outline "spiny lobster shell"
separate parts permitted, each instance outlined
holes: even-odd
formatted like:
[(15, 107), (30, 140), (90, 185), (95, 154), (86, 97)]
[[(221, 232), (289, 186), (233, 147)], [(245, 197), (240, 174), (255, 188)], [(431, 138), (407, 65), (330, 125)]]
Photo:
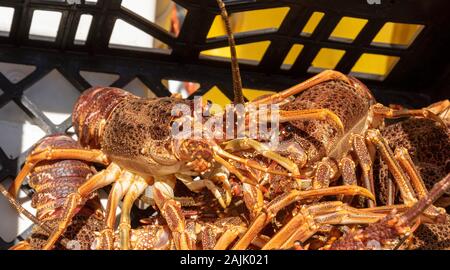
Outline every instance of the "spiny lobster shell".
[[(448, 128), (444, 128), (438, 123), (432, 120), (415, 118), (411, 118), (388, 126), (381, 131), (382, 135), (386, 138), (391, 148), (404, 147), (408, 150), (412, 160), (420, 173), (427, 189), (430, 190), (436, 182), (437, 182), (450, 172), (450, 132)], [(394, 181), (389, 173), (386, 165), (378, 159), (378, 171), (375, 171), (379, 192), (376, 193), (381, 203), (386, 204), (387, 190), (386, 185), (387, 181)]]
[[(72, 221), (65, 232), (62, 236), (70, 241), (64, 246), (58, 242), (53, 249), (62, 250), (68, 249), (79, 250), (90, 250), (95, 239), (95, 232), (101, 231), (105, 225), (103, 215), (98, 212), (95, 212), (90, 209), (83, 209), (72, 219)], [(49, 234), (37, 226), (34, 225), (31, 236), (27, 240), (33, 249), (39, 250), (43, 248), (49, 236)], [(58, 225), (59, 219), (53, 219), (46, 222), (47, 226), (51, 228), (56, 228)]]
[(450, 215), (447, 214), (447, 219), (446, 223), (442, 224), (423, 224), (415, 231), (410, 244), (408, 247), (409, 249), (432, 250), (450, 250)]
[[(95, 171), (91, 168), (89, 163), (77, 160), (53, 160), (51, 161), (43, 161), (39, 163), (34, 167), (29, 176), (29, 184), (35, 191), (32, 198), (32, 206), (37, 209), (37, 218), (46, 222), (50, 228), (56, 228), (63, 212), (62, 207), (67, 196), (71, 193), (76, 192), (79, 186), (92, 176)], [(95, 192), (88, 198), (90, 199), (76, 215), (64, 235), (69, 240), (70, 248), (79, 249), (89, 249), (91, 244), (94, 239), (94, 231), (98, 231), (102, 229), (104, 225), (102, 212), (99, 212), (99, 203)], [(53, 135), (44, 138), (36, 144), (33, 151), (38, 152), (50, 147), (54, 149), (81, 149), (80, 145), (70, 137), (65, 135)], [(49, 235), (37, 226), (35, 226), (31, 236), (28, 240), (32, 247), (36, 249), (41, 249)], [(56, 248), (62, 249), (66, 248), (58, 244)]]
[(83, 146), (95, 149), (100, 149), (103, 129), (111, 113), (119, 103), (126, 99), (138, 98), (130, 93), (119, 88), (105, 87), (94, 87), (85, 91), (78, 99), (73, 109), (72, 120), (75, 131), (78, 136), (79, 143)]
[[(294, 101), (281, 106), (281, 110), (328, 109), (337, 115), (341, 120), (344, 126), (344, 134), (339, 134), (336, 125), (330, 121), (320, 120), (296, 121), (292, 121), (281, 126), (282, 133), (286, 134), (280, 139), (284, 141), (293, 140), (301, 146), (305, 151), (308, 157), (308, 162), (312, 163), (320, 160), (326, 156), (340, 158), (339, 153), (346, 152), (341, 147), (345, 148), (348, 144), (345, 139), (347, 135), (351, 132), (357, 133), (363, 129), (369, 108), (373, 101), (370, 93), (366, 88), (362, 89), (354, 86), (342, 81), (334, 80), (316, 85), (301, 93), (298, 96)], [(362, 86), (362, 84), (357, 85)]]

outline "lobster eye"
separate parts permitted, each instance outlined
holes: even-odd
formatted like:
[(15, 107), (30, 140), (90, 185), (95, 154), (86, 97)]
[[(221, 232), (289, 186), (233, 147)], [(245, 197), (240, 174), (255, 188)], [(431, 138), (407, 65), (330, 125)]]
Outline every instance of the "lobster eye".
[(294, 132), (294, 127), (292, 125), (288, 124), (285, 126), (285, 130), (288, 132)]

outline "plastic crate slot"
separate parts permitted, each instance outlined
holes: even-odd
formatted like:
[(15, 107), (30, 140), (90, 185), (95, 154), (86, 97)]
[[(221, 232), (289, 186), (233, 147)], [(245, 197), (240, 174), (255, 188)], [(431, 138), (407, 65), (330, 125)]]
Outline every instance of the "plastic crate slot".
[(31, 65), (27, 65), (17, 64), (12, 63), (0, 62), (0, 73), (2, 73), (11, 83), (16, 84), (21, 81), (27, 77), (36, 70), (36, 67)]
[[(236, 47), (237, 56), (240, 63), (244, 63), (252, 65), (258, 65), (265, 53), (267, 49), (270, 44), (270, 41), (260, 41), (262, 42), (257, 42), (238, 45)], [(222, 47), (214, 49), (207, 50), (201, 51), (201, 56), (217, 56), (219, 60), (220, 58), (225, 59), (230, 59), (230, 51), (229, 47)]]
[(84, 14), (80, 16), (80, 19), (76, 33), (74, 43), (76, 45), (84, 45), (86, 42), (88, 36), (92, 21), (93, 16), (89, 14)]
[(71, 126), (64, 132), (68, 135), (74, 139), (74, 140), (78, 141), (78, 138), (76, 132), (75, 134), (75, 130), (73, 126)]
[(53, 42), (55, 41), (58, 33), (59, 26), (61, 21), (62, 13), (56, 11), (38, 10), (34, 10), (33, 13), (31, 25), (29, 33), (29, 39)]
[(371, 44), (373, 46), (393, 48), (406, 49), (412, 44), (423, 30), (425, 26), (420, 24), (408, 24), (402, 23), (386, 22), (378, 33), (373, 40)]
[(397, 63), (401, 57), (376, 54), (363, 53), (360, 57), (351, 70), (350, 74), (354, 76), (359, 78), (366, 79), (382, 81), (387, 77)]
[(334, 69), (342, 58), (344, 56), (345, 52), (344, 50), (333, 49), (329, 48), (322, 48), (317, 54), (313, 61), (312, 62), (311, 66), (308, 70), (308, 72), (313, 73), (315, 73), (324, 69)]
[(188, 10), (181, 6), (175, 3), (176, 9), (176, 16), (173, 16), (172, 14), (172, 25), (171, 32), (177, 36), (181, 30), (182, 24), (183, 26), (184, 21), (187, 16)]
[(280, 68), (284, 70), (289, 70), (295, 62), (301, 52), (304, 47), (304, 45), (300, 44), (294, 44), (291, 48), (284, 60)]
[(330, 40), (348, 43), (352, 43), (356, 38), (367, 23), (369, 21), (366, 19), (351, 17), (342, 17), (338, 24), (336, 26), (331, 34), (330, 33), (329, 40)]
[[(158, 1), (154, 0), (146, 1), (126, 0), (122, 0), (121, 7), (125, 10), (132, 13), (134, 15), (140, 17), (144, 19), (148, 22), (154, 23), (164, 29), (168, 32), (171, 32), (176, 35), (178, 31), (171, 31), (173, 27), (177, 24), (176, 28), (180, 29), (182, 23), (177, 18), (175, 9), (176, 5), (173, 1), (169, 0), (160, 0)], [(181, 13), (184, 8), (178, 6)]]
[(144, 18), (149, 21), (154, 21), (155, 11), (152, 7), (152, 5), (156, 5), (154, 0), (146, 1), (126, 0), (122, 0), (121, 5), (121, 7), (130, 11), (133, 13), (138, 15)]
[(168, 48), (168, 45), (156, 39), (150, 35), (133, 25), (128, 23), (121, 19), (117, 19), (115, 23), (111, 37), (110, 36), (109, 48), (123, 49), (143, 51), (150, 51), (154, 48)]
[(8, 37), (10, 32), (14, 15), (15, 9), (10, 7), (8, 7), (0, 6), (0, 36), (3, 36)]
[(79, 74), (92, 86), (109, 86), (111, 85), (121, 77), (117, 74), (107, 73), (96, 72), (84, 71), (80, 71)]
[(182, 81), (170, 79), (171, 80), (164, 79), (160, 82), (173, 94), (181, 94), (182, 98), (187, 98), (195, 93), (201, 86), (200, 84), (196, 82), (186, 81)]
[(217, 106), (213, 106), (210, 110), (211, 113), (215, 113), (222, 112), (226, 105), (231, 104), (232, 104), (231, 100), (216, 86), (214, 86), (205, 93), (202, 97), (203, 97), (203, 101), (205, 102), (209, 100), (210, 101), (214, 104), (219, 105)]
[(274, 91), (262, 90), (258, 89), (254, 89), (244, 88), (243, 91), (244, 97), (251, 101), (259, 97), (267, 95), (271, 95), (277, 93)]
[[(255, 10), (239, 12), (234, 13), (230, 15), (231, 25), (233, 33), (238, 33), (254, 31), (261, 30), (274, 29), (278, 29), (289, 11), (290, 7), (278, 7), (276, 8), (272, 8)], [(220, 15), (217, 15), (214, 20), (210, 29), (208, 33), (207, 38), (212, 38), (226, 35), (225, 27), (222, 19)]]
[(0, 129), (3, 133), (0, 137), (0, 146), (6, 155), (11, 159), (17, 158), (22, 153), (28, 149), (41, 138), (45, 136), (45, 132), (38, 126), (34, 124), (33, 120), (14, 102), (10, 100), (7, 104), (0, 108)]
[[(26, 237), (27, 232), (31, 232), (30, 231), (33, 224), (29, 219), (24, 216), (19, 214), (9, 203), (4, 196), (0, 196), (0, 214), (2, 218), (2, 226), (0, 226), (0, 242), (2, 240), (6, 242), (13, 242), (15, 239), (20, 241), (21, 237)], [(19, 193), (17, 199), (22, 205), (25, 209), (29, 211), (31, 214), (36, 215), (36, 209), (31, 206), (31, 198), (22, 188)], [(10, 186), (12, 182), (12, 179), (8, 177), (1, 183), (5, 186)]]
[(306, 24), (305, 25), (300, 34), (301, 36), (310, 37), (324, 16), (326, 14), (322, 12), (313, 12), (313, 13)]
[(60, 72), (55, 69), (25, 91), (24, 94), (51, 122), (57, 125), (62, 123), (71, 116), (73, 107), (80, 93)]
[(135, 78), (125, 86), (122, 88), (138, 96), (143, 97), (150, 97), (148, 98), (156, 97), (156, 96), (152, 90), (138, 78)]

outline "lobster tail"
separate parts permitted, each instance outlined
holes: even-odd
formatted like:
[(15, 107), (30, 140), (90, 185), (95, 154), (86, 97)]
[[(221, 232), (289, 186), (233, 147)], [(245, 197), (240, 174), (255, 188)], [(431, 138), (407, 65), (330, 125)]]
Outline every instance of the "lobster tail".
[(133, 98), (138, 98), (133, 95), (119, 88), (105, 87), (94, 87), (85, 91), (78, 99), (74, 107), (72, 121), (81, 146), (99, 149), (104, 126), (109, 116), (119, 103), (126, 99)]
[[(88, 163), (77, 160), (52, 160), (48, 161), (43, 161), (36, 165), (29, 177), (29, 185), (36, 191), (32, 199), (32, 206), (37, 209), (37, 218), (42, 221), (50, 219), (59, 218), (61, 214), (60, 210), (63, 205), (66, 198), (69, 194), (76, 191), (78, 187), (86, 181), (93, 172)], [(33, 151), (39, 151), (49, 147), (56, 149), (81, 149), (77, 142), (70, 137), (65, 135), (53, 135), (44, 138), (36, 144)]]
[[(45, 222), (47, 229), (44, 229), (39, 226), (33, 227), (32, 233), (28, 240), (32, 248), (41, 249), (44, 245), (49, 235), (58, 225), (58, 223), (63, 214), (63, 206), (68, 195), (74, 192), (95, 173), (88, 162), (77, 160), (45, 160), (38, 163), (29, 174), (29, 184), (35, 191), (32, 198), (32, 205), (37, 211), (36, 215), (39, 222)], [(67, 243), (59, 242), (56, 249), (90, 249), (90, 245), (94, 240), (94, 232), (101, 230), (104, 226), (103, 214), (98, 211), (99, 202), (96, 193), (92, 193), (85, 205), (78, 206), (81, 208), (75, 217), (64, 235)], [(43, 151), (48, 148), (55, 149), (81, 149), (81, 147), (77, 142), (67, 135), (52, 135), (44, 138), (35, 144), (33, 151)], [(49, 227), (51, 231), (47, 231)]]

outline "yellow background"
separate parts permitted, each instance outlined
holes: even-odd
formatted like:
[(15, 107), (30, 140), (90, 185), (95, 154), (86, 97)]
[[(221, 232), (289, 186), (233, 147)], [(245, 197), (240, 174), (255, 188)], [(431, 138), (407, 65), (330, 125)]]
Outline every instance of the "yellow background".
[[(231, 22), (234, 33), (244, 32), (257, 30), (278, 28), (290, 9), (286, 7), (249, 11), (233, 14), (231, 17)], [(387, 22), (382, 28), (373, 41), (381, 46), (394, 45), (407, 47), (414, 39), (423, 27), (422, 25), (403, 24)], [(351, 71), (356, 72), (375, 75), (382, 78), (388, 74), (398, 59), (397, 57), (371, 54), (363, 54)], [(351, 42), (363, 28), (367, 21), (366, 19), (362, 18), (343, 17), (339, 22), (330, 36), (330, 39), (338, 39), (344, 42)], [(326, 69), (333, 69), (345, 53), (345, 51), (328, 48), (322, 48), (312, 63), (312, 67)], [(260, 61), (269, 45), (270, 41), (263, 41), (254, 43), (239, 45), (237, 47), (237, 54), (239, 59), (243, 59), (256, 61)], [(322, 12), (314, 12), (302, 31), (302, 35), (308, 36), (312, 33), (324, 15)], [(220, 16), (216, 16), (207, 38), (222, 36), (226, 34), (223, 22)], [(303, 47), (300, 43), (292, 47), (283, 63), (284, 67), (291, 65), (295, 62)], [(204, 96), (220, 104), (226, 104), (230, 102), (216, 87), (209, 92)], [(225, 57), (230, 58), (230, 52), (228, 47), (208, 50), (201, 53), (203, 55), (207, 55)], [(244, 94), (250, 100), (255, 98), (262, 94), (266, 94), (271, 92), (265, 91), (258, 91), (250, 89), (245, 89)]]

